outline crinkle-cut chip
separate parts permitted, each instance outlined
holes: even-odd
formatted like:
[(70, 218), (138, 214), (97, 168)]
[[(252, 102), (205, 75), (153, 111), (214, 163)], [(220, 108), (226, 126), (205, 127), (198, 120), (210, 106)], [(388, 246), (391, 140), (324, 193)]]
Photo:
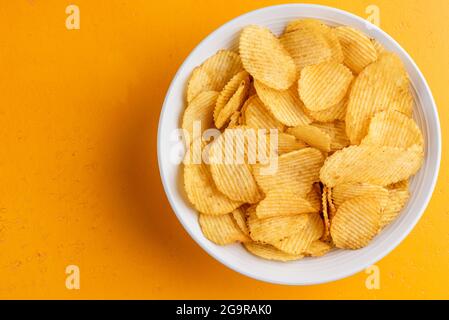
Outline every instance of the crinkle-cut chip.
[(246, 126), (257, 129), (277, 129), (280, 131), (284, 131), (284, 125), (275, 118), (268, 109), (259, 98), (257, 95), (255, 95), (249, 98), (242, 109), (242, 113), (244, 116), (244, 122)]
[(309, 18), (305, 18), (307, 19), (299, 19), (293, 20), (289, 22), (288, 23), (285, 28), (284, 33), (292, 32), (297, 30), (309, 28), (314, 28), (318, 30), (326, 26), (322, 21), (315, 19)]
[(246, 151), (248, 143), (247, 137), (247, 132), (252, 133), (244, 129), (226, 129), (224, 133), (216, 140), (214, 141), (209, 150), (209, 154), (210, 168), (214, 182), (218, 189), (232, 200), (250, 203), (256, 203), (260, 201), (261, 195), (256, 182), (252, 174), (250, 165), (248, 164)]
[(327, 196), (328, 214), (330, 221), (335, 215), (337, 210), (333, 200), (333, 189), (329, 188), (327, 188), (328, 189)]
[(234, 221), (231, 214), (219, 215), (211, 215), (199, 214), (199, 223), (203, 233), (205, 237), (216, 244), (221, 245), (227, 245), (236, 242), (242, 242), (249, 241), (249, 239), (240, 229)]
[(285, 133), (280, 132), (277, 136), (278, 136), (278, 154), (280, 155), (302, 149), (307, 147), (307, 145), (303, 142), (298, 140), (295, 136)]
[(409, 180), (404, 180), (402, 181), (388, 185), (387, 188), (389, 190), (409, 190)]
[(320, 215), (315, 213), (316, 214), (307, 214), (307, 222), (300, 231), (288, 237), (274, 243), (273, 242), (273, 246), (287, 253), (292, 254), (304, 254), (307, 249), (311, 244), (313, 242), (321, 238), (323, 234), (324, 230), (323, 220), (321, 219)]
[(275, 217), (296, 215), (306, 213), (318, 212), (306, 198), (303, 194), (299, 194), (293, 191), (283, 190), (271, 190), (266, 196), (257, 206), (256, 210), (256, 214), (258, 218), (262, 219)]
[(279, 90), (285, 90), (291, 87), (296, 80), (298, 75), (295, 64), (292, 58), (276, 36), (267, 28), (251, 25), (244, 28), (240, 36), (239, 47), (240, 54), (244, 68), (257, 80), (274, 89)]
[(319, 181), (319, 172), (324, 162), (324, 158), (322, 154), (319, 150), (311, 148), (306, 148), (285, 154), (278, 157), (277, 168), (273, 169), (271, 165), (257, 164), (253, 166), (253, 172), (257, 182), (260, 187), (265, 194), (272, 190), (282, 189), (294, 191), (300, 193), (307, 194), (312, 189), (312, 184)]
[(387, 203), (381, 217), (380, 228), (382, 229), (387, 226), (397, 218), (408, 201), (410, 197), (410, 194), (408, 181), (404, 181), (399, 183), (389, 186), (388, 199)]
[(293, 86), (287, 90), (279, 91), (266, 86), (259, 81), (255, 81), (255, 86), (258, 95), (263, 103), (270, 111), (277, 120), (287, 126), (296, 126), (311, 123), (311, 120), (305, 112), (304, 106), (299, 98), (296, 86)]
[(424, 146), (424, 140), (421, 131), (413, 119), (395, 110), (388, 110), (376, 114), (372, 119), (369, 128), (367, 136), (362, 141), (362, 145), (377, 145), (394, 147), (405, 148), (411, 147), (413, 145)]
[(193, 99), (186, 109), (183, 116), (182, 124), (182, 128), (186, 130), (190, 135), (190, 139), (193, 140), (193, 130), (195, 124), (202, 130), (197, 134), (201, 135), (203, 131), (207, 130), (213, 126), (213, 112), (218, 95), (218, 92), (212, 91), (201, 92), (195, 99)]
[(344, 59), (344, 63), (354, 72), (358, 74), (366, 67), (377, 59), (378, 55), (376, 49), (370, 39), (360, 31), (348, 26), (343, 26), (341, 27), (337, 27), (336, 30), (343, 51)]
[(346, 201), (339, 207), (336, 214), (331, 223), (331, 236), (336, 247), (343, 249), (359, 249), (367, 246), (378, 232), (380, 224), (382, 208), (380, 199), (373, 197), (358, 197)]
[(287, 216), (259, 219), (254, 210), (248, 210), (248, 218), (247, 222), (251, 238), (255, 241), (267, 244), (273, 244), (283, 239), (300, 232), (308, 223), (310, 214), (306, 214)]
[(380, 146), (352, 146), (336, 152), (326, 160), (321, 170), (320, 175), (321, 181), (329, 187), (334, 187), (340, 184), (349, 183), (363, 183), (374, 184), (384, 186), (403, 180), (405, 180), (414, 175), (420, 168), (423, 162), (424, 155), (420, 146), (413, 146), (408, 149)]
[(312, 125), (302, 125), (296, 127), (287, 129), (287, 133), (293, 135), (298, 139), (305, 142), (307, 144), (312, 147), (320, 150), (326, 152), (331, 152), (331, 138), (329, 134), (317, 127)]
[(370, 40), (372, 43), (374, 47), (375, 48), (378, 55), (378, 56), (387, 51), (385, 49), (384, 47), (380, 42), (375, 39), (370, 39)]
[(329, 240), (330, 234), (330, 225), (329, 206), (328, 199), (329, 193), (329, 189), (328, 187), (324, 187), (322, 195), (322, 212), (324, 225), (323, 240), (325, 240), (325, 241)]
[(328, 109), (336, 105), (344, 99), (354, 77), (350, 70), (342, 64), (332, 61), (328, 62), (325, 62), (315, 65), (308, 66), (302, 69), (298, 85), (299, 95), (308, 110), (317, 111)]
[(235, 222), (243, 233), (249, 237), (249, 232), (246, 221), (246, 210), (245, 206), (243, 206), (233, 211), (231, 214)]
[(319, 183), (314, 183), (311, 191), (307, 194), (306, 199), (312, 206), (314, 208), (314, 212), (318, 212), (321, 211), (322, 207), (322, 195), (321, 188)]
[(333, 248), (332, 244), (319, 240), (317, 240), (312, 242), (308, 248), (304, 252), (306, 256), (317, 257), (321, 257), (325, 255), (331, 250), (333, 249)]
[(345, 120), (348, 101), (348, 99), (344, 97), (339, 103), (334, 106), (324, 110), (316, 111), (310, 111), (309, 109), (308, 115), (309, 113), (310, 117), (319, 122), (327, 123), (328, 122), (332, 122), (336, 120)]
[(232, 51), (226, 50), (221, 50), (209, 58), (200, 66), (195, 69), (194, 70), (188, 82), (187, 89), (187, 101), (190, 102), (200, 93), (206, 91), (215, 91), (220, 92), (232, 77), (237, 73), (244, 69), (240, 58), (238, 54)]
[(346, 122), (347, 134), (352, 144), (359, 144), (367, 133), (371, 118), (377, 113), (389, 109), (399, 110), (413, 110), (413, 99), (411, 97), (409, 85), (409, 78), (399, 57), (392, 53), (385, 53), (380, 56), (378, 60), (370, 65), (358, 75), (352, 86), (349, 97), (346, 116)]
[(347, 137), (345, 123), (341, 121), (336, 121), (332, 123), (313, 123), (312, 126), (316, 127), (329, 135), (331, 140), (330, 145), (330, 151), (337, 151), (346, 147), (350, 144), (349, 138)]
[(214, 119), (216, 127), (220, 129), (228, 122), (231, 116), (241, 108), (247, 96), (250, 84), (250, 80), (249, 75), (246, 71), (241, 71), (234, 76), (227, 84), (221, 92), (217, 99), (216, 105), (214, 111)]
[(386, 207), (388, 199), (388, 190), (382, 186), (364, 183), (347, 183), (336, 185), (332, 190), (332, 200), (334, 204), (337, 209), (346, 201), (354, 198), (361, 197), (375, 197), (380, 199), (382, 208)]
[(232, 129), (233, 129), (240, 126), (240, 121), (241, 113), (238, 111), (237, 111), (233, 113), (230, 118), (229, 121), (227, 128)]
[(305, 257), (302, 255), (292, 255), (281, 251), (277, 249), (270, 245), (261, 244), (256, 242), (250, 242), (248, 243), (244, 243), (244, 247), (252, 254), (264, 259), (285, 262), (299, 260)]
[(214, 215), (222, 215), (231, 212), (241, 206), (241, 202), (231, 200), (219, 191), (215, 185), (210, 172), (206, 164), (190, 164), (184, 166), (184, 185), (189, 200), (198, 211), (205, 214)]

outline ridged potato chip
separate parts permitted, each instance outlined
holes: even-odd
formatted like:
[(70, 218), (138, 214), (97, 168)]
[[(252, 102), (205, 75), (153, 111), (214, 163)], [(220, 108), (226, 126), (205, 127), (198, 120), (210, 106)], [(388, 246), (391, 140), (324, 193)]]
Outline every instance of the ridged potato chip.
[(337, 210), (333, 200), (333, 189), (329, 188), (327, 188), (327, 205), (328, 215), (330, 220), (334, 217)]
[(348, 101), (346, 97), (334, 106), (324, 110), (316, 111), (309, 111), (308, 113), (311, 118), (319, 122), (325, 123), (330, 122), (332, 122), (336, 120), (345, 120)]
[(203, 233), (205, 237), (216, 244), (221, 245), (225, 245), (230, 244), (236, 242), (242, 242), (249, 241), (249, 239), (240, 229), (234, 221), (231, 214), (219, 215), (211, 215), (199, 214), (199, 223)]
[(235, 111), (231, 116), (228, 123), (227, 128), (232, 129), (239, 127), (241, 125), (240, 123), (240, 119), (241, 115), (240, 111)]
[(362, 145), (377, 145), (404, 148), (408, 148), (414, 145), (424, 146), (424, 140), (421, 131), (413, 119), (395, 110), (388, 110), (376, 114), (372, 119), (369, 128), (367, 136), (362, 141)]
[(360, 31), (348, 26), (336, 27), (337, 34), (343, 51), (344, 59), (344, 63), (354, 72), (358, 74), (366, 67), (377, 59), (378, 55), (376, 49), (370, 39)]
[(378, 60), (370, 65), (359, 74), (352, 86), (348, 102), (346, 118), (346, 126), (347, 134), (352, 144), (360, 144), (361, 140), (366, 136), (371, 118), (377, 113), (388, 109), (409, 112), (413, 107), (413, 99), (410, 93), (408, 76), (400, 59), (394, 53), (385, 53), (380, 56)]
[(242, 107), (243, 104), (247, 97), (248, 92), (250, 85), (250, 79), (249, 74), (245, 71), (241, 71), (234, 76), (227, 84), (221, 92), (217, 99), (217, 100), (213, 115), (214, 116), (215, 126), (220, 129), (229, 121), (231, 116)]
[(281, 91), (275, 90), (256, 80), (254, 84), (258, 95), (264, 104), (278, 121), (288, 126), (294, 126), (308, 124), (312, 122), (305, 112), (303, 104), (299, 98), (296, 86), (293, 86), (287, 90)]
[(220, 92), (232, 77), (237, 73), (244, 69), (240, 58), (238, 54), (232, 51), (226, 50), (219, 50), (216, 54), (209, 58), (200, 66), (193, 71), (187, 86), (187, 101), (190, 102), (200, 93), (206, 91), (215, 91)]
[(341, 121), (336, 121), (332, 123), (314, 123), (311, 125), (318, 128), (322, 131), (329, 135), (330, 139), (330, 151), (337, 151), (347, 147), (350, 143), (349, 139), (346, 134), (346, 130), (345, 123)]
[(209, 150), (210, 168), (215, 184), (220, 191), (234, 201), (239, 201), (247, 203), (258, 203), (262, 197), (251, 171), (251, 168), (246, 159), (246, 135), (245, 130), (235, 129), (226, 129), (224, 133), (213, 143)]
[(302, 149), (307, 147), (307, 145), (303, 142), (299, 140), (294, 136), (286, 133), (278, 133), (278, 154), (281, 155), (287, 153), (288, 153)]
[(421, 147), (415, 146), (407, 149), (379, 146), (352, 146), (336, 152), (326, 160), (320, 172), (321, 181), (328, 187), (334, 187), (340, 184), (349, 183), (363, 183), (374, 184), (384, 186), (404, 180), (406, 180), (417, 172), (422, 164), (424, 156)]
[(311, 148), (305, 148), (300, 150), (281, 155), (278, 159), (278, 166), (276, 172), (272, 174), (265, 172), (267, 169), (267, 165), (258, 164), (254, 166), (253, 172), (257, 182), (260, 187), (265, 194), (269, 193), (272, 190), (277, 190), (281, 189), (294, 191), (301, 194), (307, 194), (312, 189), (312, 184), (319, 181), (319, 171), (324, 162), (324, 158), (322, 154), (319, 150)]
[(295, 64), (292, 58), (276, 37), (269, 29), (255, 25), (251, 25), (244, 28), (240, 36), (239, 47), (240, 54), (244, 68), (257, 80), (270, 87), (277, 90), (285, 90), (291, 87), (296, 80), (298, 75)]
[(316, 111), (320, 111), (331, 108), (343, 100), (354, 77), (350, 70), (342, 64), (331, 61), (305, 67), (301, 72), (301, 74), (298, 85), (299, 95), (308, 110)]
[(279, 249), (284, 252), (291, 254), (304, 254), (313, 242), (321, 238), (323, 234), (324, 228), (323, 222), (319, 214), (307, 214), (307, 222), (299, 232), (292, 235), (277, 242), (273, 243), (273, 246)]
[(195, 122), (199, 123), (201, 127), (201, 132), (197, 132), (200, 134), (205, 130), (212, 127), (213, 123), (213, 112), (218, 95), (218, 92), (212, 91), (206, 91), (201, 93), (194, 99), (191, 102), (186, 109), (183, 116), (182, 123), (182, 128), (188, 131), (191, 140), (194, 140), (193, 133), (193, 127)]
[(384, 47), (380, 42), (375, 39), (370, 39), (374, 47), (375, 48), (378, 55), (378, 56), (382, 54), (386, 51)]
[(246, 126), (251, 127), (257, 129), (277, 129), (283, 131), (285, 126), (275, 118), (268, 109), (259, 98), (257, 95), (254, 95), (249, 98), (242, 109), (242, 113), (244, 114), (244, 119), (243, 121)]
[(238, 201), (233, 201), (220, 192), (215, 185), (208, 167), (204, 164), (190, 164), (184, 166), (184, 184), (187, 195), (190, 201), (197, 210), (202, 213), (212, 215), (220, 215), (229, 213), (241, 206), (242, 203)]
[(320, 183), (314, 183), (311, 191), (307, 194), (306, 199), (311, 205), (314, 209), (314, 212), (320, 212), (322, 209), (322, 193), (320, 185)]
[(320, 150), (326, 152), (331, 152), (331, 138), (329, 134), (319, 128), (312, 125), (303, 125), (292, 128), (289, 128), (286, 132), (294, 136), (298, 139), (305, 142), (307, 144), (312, 147)]
[(296, 215), (306, 213), (313, 213), (318, 211), (313, 206), (306, 198), (303, 194), (299, 194), (293, 191), (283, 190), (271, 190), (261, 202), (257, 205), (256, 212), (257, 217), (261, 219), (268, 218), (284, 216)]
[(362, 183), (358, 183), (354, 184), (350, 183), (340, 184), (336, 186), (332, 189), (332, 200), (336, 208), (340, 206), (346, 201), (354, 198), (361, 197), (375, 197), (381, 200), (381, 205), (383, 209), (387, 206), (388, 196), (388, 190), (382, 186), (370, 184)]
[(307, 256), (314, 257), (321, 257), (328, 253), (329, 251), (333, 249), (333, 247), (330, 243), (318, 240), (316, 240), (311, 243), (309, 247), (305, 250), (304, 254)]
[(390, 186), (389, 185), (388, 198), (387, 204), (382, 214), (380, 224), (380, 229), (383, 229), (397, 218), (408, 201), (410, 197), (410, 194), (408, 181), (403, 181), (403, 182)]
[(328, 241), (330, 236), (330, 226), (329, 205), (328, 201), (329, 197), (329, 190), (328, 186), (323, 188), (322, 199), (322, 209), (323, 221), (324, 225), (323, 240)]
[(244, 247), (251, 253), (257, 256), (267, 260), (281, 261), (284, 262), (299, 260), (303, 258), (303, 255), (294, 255), (288, 254), (277, 249), (270, 245), (267, 245), (254, 242), (244, 243)]
[(247, 226), (246, 217), (246, 210), (245, 206), (243, 206), (233, 211), (231, 214), (235, 222), (242, 232), (249, 237), (249, 231)]
[(343, 249), (357, 249), (367, 246), (378, 232), (380, 224), (382, 208), (380, 199), (373, 197), (358, 197), (346, 201), (339, 207), (331, 223), (331, 235), (336, 247)]

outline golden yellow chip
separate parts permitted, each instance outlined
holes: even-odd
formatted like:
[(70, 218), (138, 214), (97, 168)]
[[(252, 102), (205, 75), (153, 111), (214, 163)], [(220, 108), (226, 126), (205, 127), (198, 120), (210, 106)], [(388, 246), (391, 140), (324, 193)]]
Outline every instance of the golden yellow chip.
[(366, 136), (371, 118), (378, 112), (390, 109), (408, 112), (413, 109), (413, 99), (410, 92), (409, 85), (409, 79), (401, 61), (394, 53), (385, 53), (380, 56), (378, 60), (370, 65), (357, 77), (352, 86), (349, 98), (346, 117), (346, 126), (347, 134), (352, 144), (360, 144), (361, 140)]
[(379, 57), (382, 53), (386, 52), (385, 48), (384, 47), (380, 42), (375, 39), (370, 39), (374, 47), (375, 48), (378, 55)]
[(320, 176), (322, 182), (329, 187), (334, 187), (340, 184), (349, 183), (365, 183), (385, 186), (402, 180), (406, 180), (417, 172), (421, 166), (423, 161), (424, 155), (421, 147), (415, 146), (408, 149), (403, 149), (391, 147), (377, 146), (352, 146), (336, 152), (325, 161), (324, 165), (321, 169)]
[(327, 188), (327, 198), (328, 214), (330, 221), (335, 215), (337, 210), (333, 200), (333, 189), (329, 188)]
[(306, 214), (287, 216), (259, 219), (256, 214), (254, 208), (248, 211), (248, 218), (247, 222), (251, 238), (255, 241), (267, 244), (274, 244), (283, 239), (300, 232), (309, 222), (310, 218), (308, 216), (312, 214)]
[(342, 205), (346, 201), (358, 197), (375, 197), (381, 200), (381, 204), (382, 208), (386, 207), (388, 199), (388, 190), (382, 186), (370, 184), (362, 183), (351, 184), (350, 182), (345, 184), (340, 184), (336, 186), (332, 189), (332, 200), (336, 208)]
[(240, 111), (237, 111), (233, 113), (230, 118), (229, 121), (227, 128), (232, 129), (236, 128), (240, 126), (241, 126), (240, 121), (241, 115)]
[(299, 232), (279, 241), (273, 243), (273, 246), (284, 252), (291, 254), (304, 254), (313, 242), (321, 238), (324, 231), (324, 227), (323, 222), (319, 214), (306, 214), (307, 222)]
[(199, 214), (199, 223), (203, 233), (205, 237), (216, 244), (221, 245), (225, 245), (230, 244), (236, 242), (245, 242), (250, 240), (240, 229), (234, 221), (231, 214), (219, 215), (211, 215)]
[(200, 136), (202, 132), (212, 127), (213, 123), (213, 112), (218, 95), (218, 92), (212, 91), (206, 91), (201, 93), (194, 99), (191, 102), (186, 109), (183, 116), (182, 124), (182, 128), (188, 131), (190, 135), (191, 142), (195, 137), (193, 137), (193, 131), (194, 125), (201, 129), (198, 133)]
[(289, 128), (286, 132), (294, 136), (298, 139), (304, 142), (310, 146), (318, 149), (325, 152), (331, 152), (331, 138), (329, 134), (317, 127), (312, 125), (303, 125), (292, 128)]
[(242, 109), (242, 113), (244, 116), (244, 124), (249, 127), (257, 129), (277, 129), (283, 132), (284, 125), (278, 121), (264, 105), (257, 95), (255, 95), (249, 98)]
[(224, 133), (212, 144), (209, 150), (210, 169), (216, 186), (220, 191), (234, 201), (239, 201), (249, 203), (258, 203), (262, 197), (251, 171), (251, 168), (246, 159), (246, 144), (248, 135), (245, 129), (226, 129)]
[(292, 58), (282, 45), (279, 40), (269, 29), (254, 25), (244, 27), (240, 37), (239, 48), (240, 54), (244, 68), (257, 80), (270, 87), (277, 90), (285, 90), (291, 87), (296, 80), (298, 75), (295, 64)]
[(285, 190), (271, 190), (261, 202), (257, 205), (256, 212), (257, 217), (261, 219), (268, 218), (284, 216), (296, 215), (305, 213), (309, 213), (318, 212), (306, 198), (303, 194), (297, 194), (296, 192)]
[(343, 51), (344, 59), (344, 63), (354, 72), (358, 74), (366, 67), (377, 59), (378, 55), (376, 49), (370, 39), (364, 34), (358, 30), (347, 26), (337, 27), (336, 29), (339, 40)]
[(243, 69), (243, 66), (239, 55), (232, 51), (226, 50), (221, 50), (208, 59), (199, 67), (194, 70), (188, 82), (187, 89), (187, 101), (190, 102), (200, 93), (206, 91), (215, 91), (220, 92), (232, 77), (237, 73)]
[(311, 191), (307, 194), (306, 199), (311, 205), (314, 209), (314, 212), (320, 212), (322, 208), (322, 194), (321, 190), (320, 183), (314, 183)]
[(281, 155), (287, 153), (288, 153), (302, 149), (307, 147), (307, 145), (303, 142), (298, 140), (295, 136), (285, 133), (280, 132), (277, 136), (278, 136), (278, 154)]
[(266, 194), (273, 190), (291, 190), (301, 194), (307, 194), (312, 189), (312, 184), (319, 181), (319, 172), (324, 162), (324, 158), (322, 154), (319, 150), (311, 148), (306, 148), (292, 152), (279, 156), (276, 170), (272, 173), (269, 165), (258, 164), (253, 167), (253, 172), (257, 182), (261, 189)]
[(343, 249), (359, 249), (365, 247), (374, 237), (378, 233), (382, 211), (381, 202), (378, 198), (372, 197), (358, 197), (346, 201), (339, 207), (331, 223), (331, 235), (336, 247)]
[(229, 121), (231, 116), (237, 111), (241, 108), (247, 96), (250, 85), (250, 81), (249, 74), (245, 71), (241, 71), (234, 76), (228, 83), (221, 92), (217, 99), (216, 105), (213, 114), (216, 127), (220, 129)]
[(243, 206), (233, 211), (231, 214), (235, 222), (242, 232), (249, 237), (249, 231), (247, 226), (246, 217), (246, 210), (245, 206)]
[(331, 61), (305, 67), (301, 72), (298, 86), (299, 94), (307, 109), (314, 111), (319, 111), (331, 108), (343, 100), (353, 79), (353, 76), (350, 70), (342, 64)]
[(312, 242), (308, 248), (304, 252), (306, 256), (317, 257), (321, 257), (328, 253), (333, 247), (330, 243), (318, 240)]
[(327, 241), (328, 239), (329, 241), (330, 233), (330, 226), (329, 205), (328, 201), (329, 195), (329, 189), (328, 187), (324, 187), (322, 195), (322, 212), (324, 225), (323, 240)]
[(346, 147), (350, 144), (349, 138), (347, 137), (345, 123), (341, 121), (336, 121), (332, 123), (314, 123), (311, 125), (318, 128), (322, 131), (329, 135), (330, 139), (330, 151), (337, 151)]
[(397, 218), (408, 201), (410, 197), (408, 181), (404, 181), (389, 187), (387, 204), (382, 214), (380, 224), (380, 228), (383, 229)]
[(362, 145), (377, 145), (394, 147), (405, 148), (411, 147), (413, 145), (423, 146), (424, 142), (423, 135), (414, 120), (399, 112), (394, 110), (389, 110), (378, 113), (372, 118), (367, 135), (362, 141)]
[(277, 249), (270, 245), (261, 244), (256, 242), (251, 242), (249, 243), (244, 243), (244, 247), (251, 253), (266, 260), (270, 260), (286, 262), (290, 261), (299, 260), (305, 256), (301, 255), (294, 255), (288, 254)]
[(323, 122), (324, 123), (328, 122), (332, 122), (336, 120), (345, 120), (348, 101), (346, 97), (334, 106), (324, 110), (316, 111), (310, 111), (309, 109), (308, 115), (309, 113), (310, 117), (319, 122)]
[(299, 98), (296, 86), (292, 86), (290, 89), (282, 91), (275, 90), (265, 85), (258, 81), (254, 83), (257, 93), (261, 100), (278, 121), (288, 126), (294, 126), (308, 124), (312, 122), (305, 112), (304, 106)]
[(190, 201), (199, 212), (212, 215), (220, 215), (228, 213), (239, 207), (243, 203), (231, 200), (219, 191), (215, 185), (209, 170), (206, 164), (190, 164), (184, 166), (184, 184), (187, 195)]

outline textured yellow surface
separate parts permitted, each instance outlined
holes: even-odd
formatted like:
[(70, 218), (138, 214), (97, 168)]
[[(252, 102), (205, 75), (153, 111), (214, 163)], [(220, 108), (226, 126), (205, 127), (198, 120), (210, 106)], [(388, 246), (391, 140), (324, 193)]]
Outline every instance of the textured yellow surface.
[[(92, 1), (77, 0), (81, 15), (81, 30), (65, 29), (65, 9), (70, 1), (16, 0), (2, 2), (0, 9), (0, 238), (0, 298), (273, 298), (292, 299), (337, 298), (449, 298), (449, 209), (446, 204), (449, 197), (449, 162), (444, 152), (439, 182), (429, 207), (420, 223), (401, 245), (378, 264), (381, 274), (381, 290), (368, 290), (365, 286), (366, 274), (362, 273), (334, 283), (310, 287), (288, 287), (266, 284), (247, 278), (228, 269), (202, 251), (180, 226), (167, 201), (160, 182), (156, 153), (156, 135), (159, 113), (168, 86), (178, 67), (199, 41), (229, 19), (253, 9), (289, 1), (241, 0)], [(444, 140), (443, 151), (448, 147), (449, 92), (447, 88), (449, 81), (449, 0), (381, 0), (369, 1), (339, 0), (315, 1), (322, 4), (338, 7), (366, 17), (365, 8), (372, 3), (380, 8), (381, 26), (404, 46), (415, 60), (427, 78), (439, 108)], [(65, 267), (71, 264), (79, 265), (81, 273), (81, 290), (67, 290), (65, 286)]]

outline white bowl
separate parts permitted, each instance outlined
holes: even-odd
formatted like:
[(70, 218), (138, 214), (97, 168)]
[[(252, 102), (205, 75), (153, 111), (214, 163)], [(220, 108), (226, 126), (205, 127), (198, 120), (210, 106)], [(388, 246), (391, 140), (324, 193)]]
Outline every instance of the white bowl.
[[(410, 57), (398, 43), (383, 31), (359, 17), (344, 11), (324, 6), (300, 4), (289, 4), (264, 8), (243, 15), (227, 23), (212, 33), (196, 47), (179, 69), (169, 88), (161, 113), (158, 132), (158, 157), (160, 172), (165, 191), (172, 207), (181, 223), (195, 241), (213, 257), (228, 267), (249, 277), (272, 283), (292, 285), (308, 285), (328, 282), (347, 277), (364, 269), (380, 260), (397, 246), (409, 234), (425, 211), (435, 186), (439, 169), (441, 153), (441, 139), (440, 126), (436, 106), (430, 90), (421, 72)], [(355, 251), (336, 250), (321, 258), (312, 258), (286, 263), (266, 261), (250, 254), (240, 245), (221, 247), (214, 244), (204, 237), (198, 224), (196, 211), (190, 206), (183, 190), (181, 167), (171, 161), (174, 146), (173, 131), (178, 128), (185, 105), (185, 89), (188, 78), (194, 68), (200, 64), (219, 49), (236, 47), (239, 33), (245, 25), (254, 24), (269, 27), (274, 33), (279, 34), (287, 22), (300, 18), (317, 18), (331, 25), (346, 25), (354, 27), (376, 39), (390, 51), (396, 52), (402, 59), (410, 76), (416, 103), (414, 112), (414, 116), (425, 137), (426, 147), (426, 155), (423, 167), (413, 179), (411, 185), (411, 199), (397, 220), (388, 227), (365, 248)]]

